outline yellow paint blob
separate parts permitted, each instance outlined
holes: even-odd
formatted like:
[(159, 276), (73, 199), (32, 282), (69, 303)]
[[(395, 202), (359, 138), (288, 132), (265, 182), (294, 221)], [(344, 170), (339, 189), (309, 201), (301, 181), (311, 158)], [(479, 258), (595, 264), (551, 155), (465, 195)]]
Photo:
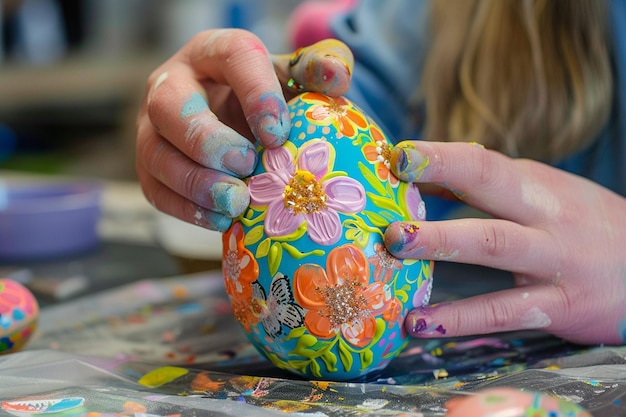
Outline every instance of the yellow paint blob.
[(139, 384), (147, 387), (154, 388), (159, 387), (187, 374), (189, 371), (183, 368), (170, 366), (166, 366), (164, 367), (158, 368), (151, 371), (142, 376), (138, 381)]

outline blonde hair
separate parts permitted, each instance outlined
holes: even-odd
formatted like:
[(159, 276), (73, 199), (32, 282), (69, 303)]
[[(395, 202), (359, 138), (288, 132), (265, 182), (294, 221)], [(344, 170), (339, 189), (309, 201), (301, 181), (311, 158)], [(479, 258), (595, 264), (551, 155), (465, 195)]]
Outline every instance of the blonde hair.
[(420, 94), (426, 105), (425, 138), (431, 140), (458, 141), (474, 141), (510, 155), (554, 161), (583, 148), (598, 134), (608, 118), (612, 99), (612, 76), (607, 42), (608, 22), (606, 6), (601, 0), (434, 0), (432, 6), (431, 48), (427, 53)]

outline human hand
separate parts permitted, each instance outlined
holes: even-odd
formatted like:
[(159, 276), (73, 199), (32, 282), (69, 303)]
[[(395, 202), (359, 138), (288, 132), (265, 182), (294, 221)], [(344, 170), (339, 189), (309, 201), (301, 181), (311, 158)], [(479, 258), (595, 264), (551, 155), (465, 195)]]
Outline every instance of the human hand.
[(214, 230), (223, 231), (229, 227), (233, 218), (241, 214), (249, 205), (248, 189), (241, 179), (253, 173), (257, 158), (255, 143), (267, 147), (278, 147), (287, 139), (290, 128), (290, 119), (285, 96), (308, 90), (333, 95), (343, 95), (349, 86), (353, 62), (351, 52), (344, 44), (334, 40), (326, 40), (288, 55), (270, 55), (261, 41), (249, 32), (236, 29), (222, 29), (203, 32), (197, 35), (150, 75), (142, 105), (137, 117), (136, 170), (145, 196), (157, 209), (186, 221)]
[(626, 199), (590, 181), (535, 161), (509, 158), (501, 154), (468, 143), (439, 143), (419, 141), (399, 143), (392, 152), (390, 165), (399, 178), (408, 181), (444, 185), (444, 194), (452, 195), (494, 217), (489, 219), (462, 219), (414, 223), (396, 222), (386, 229), (385, 242), (389, 251), (399, 258), (415, 258), (476, 264), (514, 272), (514, 288), (417, 309), (409, 313), (405, 323), (408, 332), (417, 337), (447, 337), (529, 329), (540, 329), (574, 342), (589, 344), (624, 344), (626, 336)]

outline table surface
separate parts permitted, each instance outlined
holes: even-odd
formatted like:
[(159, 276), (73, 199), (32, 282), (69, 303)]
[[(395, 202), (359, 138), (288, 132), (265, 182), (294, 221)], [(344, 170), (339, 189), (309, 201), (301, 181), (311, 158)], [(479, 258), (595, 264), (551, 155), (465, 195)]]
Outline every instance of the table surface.
[[(549, 393), (582, 405), (597, 417), (626, 415), (626, 348), (580, 347), (540, 332), (521, 332), (453, 339), (415, 340), (385, 370), (363, 382), (339, 383), (304, 381), (277, 369), (256, 352), (232, 316), (219, 269), (190, 274), (179, 261), (153, 239), (154, 210), (144, 201), (137, 184), (107, 184), (103, 203), (102, 244), (94, 250), (62, 259), (0, 264), (0, 273), (24, 280), (34, 291), (42, 307), (38, 330), (24, 351), (0, 357), (0, 415), (8, 415), (11, 406), (37, 405), (39, 411), (68, 408), (64, 415), (77, 415), (89, 412), (130, 414), (137, 412), (158, 415), (272, 416), (284, 414), (326, 416), (379, 415), (429, 417), (445, 415), (444, 402), (451, 397), (494, 386), (508, 386)], [(451, 300), (511, 287), (513, 282), (511, 274), (483, 267), (440, 262), (436, 265), (432, 302)]]
[[(38, 331), (24, 351), (0, 357), (0, 398), (6, 405), (36, 402), (42, 407), (55, 401), (76, 411), (100, 413), (127, 413), (130, 408), (154, 415), (164, 415), (271, 416), (284, 414), (325, 416), (381, 415), (424, 417), (443, 416), (445, 401), (456, 395), (469, 395), (476, 390), (496, 386), (509, 386), (546, 392), (580, 404), (598, 417), (626, 415), (626, 351), (622, 348), (587, 348), (573, 345), (539, 332), (521, 332), (457, 339), (413, 340), (404, 352), (383, 371), (366, 381), (339, 383), (304, 381), (275, 368), (255, 351), (231, 315), (219, 270), (188, 274), (164, 276), (178, 266), (160, 248), (107, 242), (100, 251), (73, 262), (92, 272), (88, 292), (61, 302), (50, 302), (43, 307)], [(433, 301), (443, 301), (512, 286), (511, 274), (486, 268), (439, 262), (436, 267)], [(128, 262), (124, 268), (114, 266)]]

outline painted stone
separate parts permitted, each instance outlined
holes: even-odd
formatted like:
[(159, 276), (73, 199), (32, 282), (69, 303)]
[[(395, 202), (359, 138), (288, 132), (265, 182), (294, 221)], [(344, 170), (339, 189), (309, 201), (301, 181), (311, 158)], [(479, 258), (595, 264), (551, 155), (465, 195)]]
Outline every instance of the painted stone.
[(223, 269), (226, 289), (236, 318), (255, 347), (277, 366), (310, 379), (338, 380), (356, 380), (382, 369), (401, 352), (408, 342), (402, 323), (409, 310), (426, 305), (431, 294), (433, 265), (430, 261), (400, 260), (390, 255), (383, 243), (383, 232), (390, 223), (400, 220), (424, 220), (425, 206), (415, 185), (398, 180), (390, 171), (388, 157), (392, 145), (373, 120), (347, 99), (306, 92), (288, 102), (293, 123), (289, 139), (281, 148), (260, 150), (260, 162), (248, 182), (251, 198), (250, 207), (223, 236)]
[(34, 332), (38, 323), (39, 313), (39, 309), (37, 301), (30, 291), (18, 282), (7, 279), (0, 279), (0, 355), (17, 351), (24, 347)]

